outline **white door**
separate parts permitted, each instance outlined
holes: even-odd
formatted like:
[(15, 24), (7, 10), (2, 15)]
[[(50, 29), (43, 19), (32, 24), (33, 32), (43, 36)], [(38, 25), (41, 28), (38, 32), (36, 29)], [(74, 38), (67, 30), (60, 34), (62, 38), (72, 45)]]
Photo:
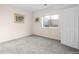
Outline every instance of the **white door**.
[(71, 47), (78, 48), (78, 38), (75, 38), (79, 36), (77, 36), (75, 35), (79, 33), (74, 33), (76, 32), (74, 31), (79, 32), (76, 30), (78, 27), (75, 28), (75, 24), (78, 19), (77, 15), (78, 17), (78, 8), (76, 7), (72, 7), (74, 8), (69, 8), (61, 12), (60, 17), (60, 22), (61, 36), (61, 43)]

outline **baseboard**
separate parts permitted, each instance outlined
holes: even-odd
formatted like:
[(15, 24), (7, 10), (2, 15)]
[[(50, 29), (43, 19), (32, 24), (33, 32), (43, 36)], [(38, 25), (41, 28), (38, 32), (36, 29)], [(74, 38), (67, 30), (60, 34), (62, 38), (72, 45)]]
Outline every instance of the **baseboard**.
[(1, 43), (3, 43), (13, 41), (24, 37), (28, 37), (32, 36), (32, 34), (30, 35), (25, 35), (13, 38), (14, 39), (8, 39), (5, 41), (0, 42)]
[(32, 36), (36, 36), (46, 38), (55, 40), (61, 42), (60, 40), (55, 39), (43, 36), (34, 34), (32, 34)]

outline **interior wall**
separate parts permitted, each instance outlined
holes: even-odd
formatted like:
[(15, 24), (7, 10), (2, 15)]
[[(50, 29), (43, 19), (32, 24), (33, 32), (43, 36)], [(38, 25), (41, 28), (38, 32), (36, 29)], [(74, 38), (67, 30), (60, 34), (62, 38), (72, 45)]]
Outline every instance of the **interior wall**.
[(59, 27), (46, 28), (42, 28), (42, 21), (41, 23), (42, 19), (39, 20), (39, 22), (35, 22), (35, 18), (37, 17), (41, 17), (46, 15), (50, 15), (57, 14), (59, 13), (51, 8), (47, 8), (49, 9), (45, 9), (38, 11), (34, 12), (33, 15), (34, 19), (33, 17), (33, 34), (42, 36), (50, 38), (59, 40), (59, 30), (60, 32)]
[[(0, 42), (2, 42), (14, 39), (19, 38), (25, 36), (31, 35), (32, 33), (32, 13), (30, 12), (18, 9), (14, 9), (2, 6), (0, 6)], [(14, 13), (18, 13), (24, 15), (24, 23), (14, 23)]]

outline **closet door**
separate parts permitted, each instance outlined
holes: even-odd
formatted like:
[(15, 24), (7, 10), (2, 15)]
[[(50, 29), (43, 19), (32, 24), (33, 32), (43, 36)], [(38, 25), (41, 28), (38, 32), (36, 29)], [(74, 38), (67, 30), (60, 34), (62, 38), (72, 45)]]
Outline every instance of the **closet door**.
[[(60, 17), (60, 25), (61, 35), (60, 40), (61, 38), (61, 43), (68, 46), (75, 48), (78, 48), (78, 38), (76, 38), (78, 34), (77, 32), (78, 32), (77, 28), (78, 28), (75, 24), (77, 23), (75, 22), (79, 23), (77, 22), (78, 18), (77, 15), (78, 17), (78, 8), (76, 7), (71, 7), (73, 8), (69, 8), (61, 12)], [(76, 28), (74, 27), (76, 26)]]

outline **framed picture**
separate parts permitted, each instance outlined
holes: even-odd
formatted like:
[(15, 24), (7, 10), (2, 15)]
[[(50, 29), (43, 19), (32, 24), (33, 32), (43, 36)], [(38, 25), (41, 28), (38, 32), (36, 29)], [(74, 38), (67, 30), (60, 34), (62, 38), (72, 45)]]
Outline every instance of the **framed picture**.
[(38, 17), (34, 19), (36, 20), (34, 21), (39, 22), (40, 18), (41, 17)]
[(23, 15), (16, 13), (14, 15), (15, 20), (14, 18), (15, 23), (24, 23), (24, 15)]

